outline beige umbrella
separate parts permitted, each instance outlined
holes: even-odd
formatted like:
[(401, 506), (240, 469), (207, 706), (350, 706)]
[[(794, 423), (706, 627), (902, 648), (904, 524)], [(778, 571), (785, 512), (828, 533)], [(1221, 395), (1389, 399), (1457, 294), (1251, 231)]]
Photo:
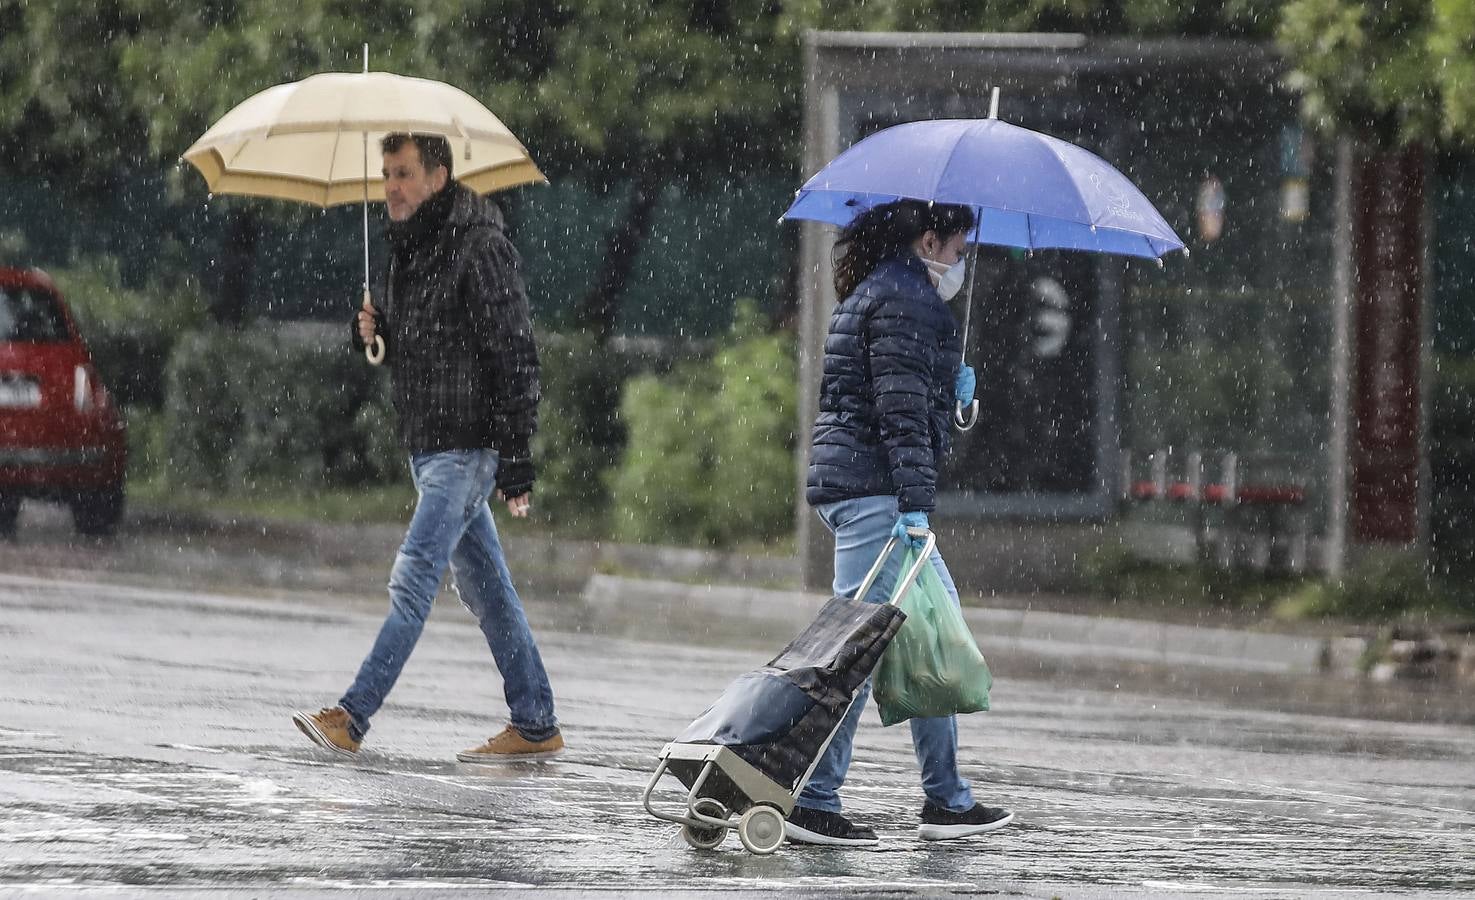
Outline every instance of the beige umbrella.
[[(211, 193), (258, 196), (304, 202), (326, 207), (355, 202), (364, 203), (364, 296), (368, 299), (369, 264), (367, 204), (384, 199), (377, 143), (388, 132), (405, 132), (446, 136), (452, 144), (457, 179), (479, 194), (546, 180), (521, 143), (493, 113), (464, 91), (440, 82), (367, 70), (367, 46), (364, 73), (324, 73), (264, 90), (236, 106), (199, 138), (181, 157), (202, 172)], [(371, 363), (383, 361), (383, 342), (376, 338), (375, 346), (365, 350)]]

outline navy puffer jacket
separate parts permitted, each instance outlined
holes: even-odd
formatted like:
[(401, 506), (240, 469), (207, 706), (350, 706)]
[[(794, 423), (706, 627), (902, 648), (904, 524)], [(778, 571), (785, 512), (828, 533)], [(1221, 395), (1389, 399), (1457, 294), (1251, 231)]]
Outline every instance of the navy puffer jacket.
[(961, 343), (955, 318), (930, 282), (925, 265), (914, 254), (908, 253), (881, 264), (835, 309), (825, 343), (823, 374), (807, 479), (806, 499), (811, 506), (865, 496), (896, 494), (901, 512), (933, 510), (939, 464), (949, 445), (956, 376), (961, 360)]

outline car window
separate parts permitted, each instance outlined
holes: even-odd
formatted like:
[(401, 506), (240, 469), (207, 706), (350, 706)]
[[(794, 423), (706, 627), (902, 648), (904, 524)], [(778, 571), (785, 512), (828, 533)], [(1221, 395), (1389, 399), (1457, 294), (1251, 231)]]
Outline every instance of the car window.
[(70, 337), (57, 299), (50, 292), (24, 287), (0, 287), (0, 341), (31, 342), (47, 343), (68, 341)]

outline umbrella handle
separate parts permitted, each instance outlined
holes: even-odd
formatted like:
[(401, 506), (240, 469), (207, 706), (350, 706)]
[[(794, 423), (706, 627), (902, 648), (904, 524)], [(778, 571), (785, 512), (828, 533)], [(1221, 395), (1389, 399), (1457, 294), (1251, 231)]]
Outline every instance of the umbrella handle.
[(979, 401), (975, 398), (968, 407), (969, 416), (965, 418), (963, 405), (959, 403), (955, 404), (954, 422), (960, 431), (970, 431), (977, 422), (979, 410)]
[(376, 334), (371, 343), (366, 345), (364, 349), (365, 357), (370, 364), (377, 366), (383, 363), (385, 356), (385, 344), (383, 338)]

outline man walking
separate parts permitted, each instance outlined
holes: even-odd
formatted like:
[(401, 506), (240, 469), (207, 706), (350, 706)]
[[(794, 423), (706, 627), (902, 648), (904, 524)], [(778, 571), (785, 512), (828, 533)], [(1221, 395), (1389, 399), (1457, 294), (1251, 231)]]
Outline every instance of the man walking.
[(503, 680), (510, 721), (502, 732), (456, 757), (468, 762), (548, 758), (563, 751), (549, 681), (508, 570), (488, 503), (493, 490), (515, 518), (528, 515), (534, 475), (529, 446), (536, 427), (540, 394), (538, 361), (517, 252), (505, 236), (498, 207), (453, 179), (450, 143), (440, 136), (389, 134), (381, 144), (391, 252), (383, 311), (366, 300), (353, 328), (356, 348), (383, 339), (401, 440), (406, 445), (418, 501), (389, 579), (390, 611), (353, 684), (333, 708), (293, 714), (293, 722), (314, 742), (341, 753), (357, 753), (373, 717), (394, 685), (416, 643), (448, 566), (461, 600), (477, 618)]

